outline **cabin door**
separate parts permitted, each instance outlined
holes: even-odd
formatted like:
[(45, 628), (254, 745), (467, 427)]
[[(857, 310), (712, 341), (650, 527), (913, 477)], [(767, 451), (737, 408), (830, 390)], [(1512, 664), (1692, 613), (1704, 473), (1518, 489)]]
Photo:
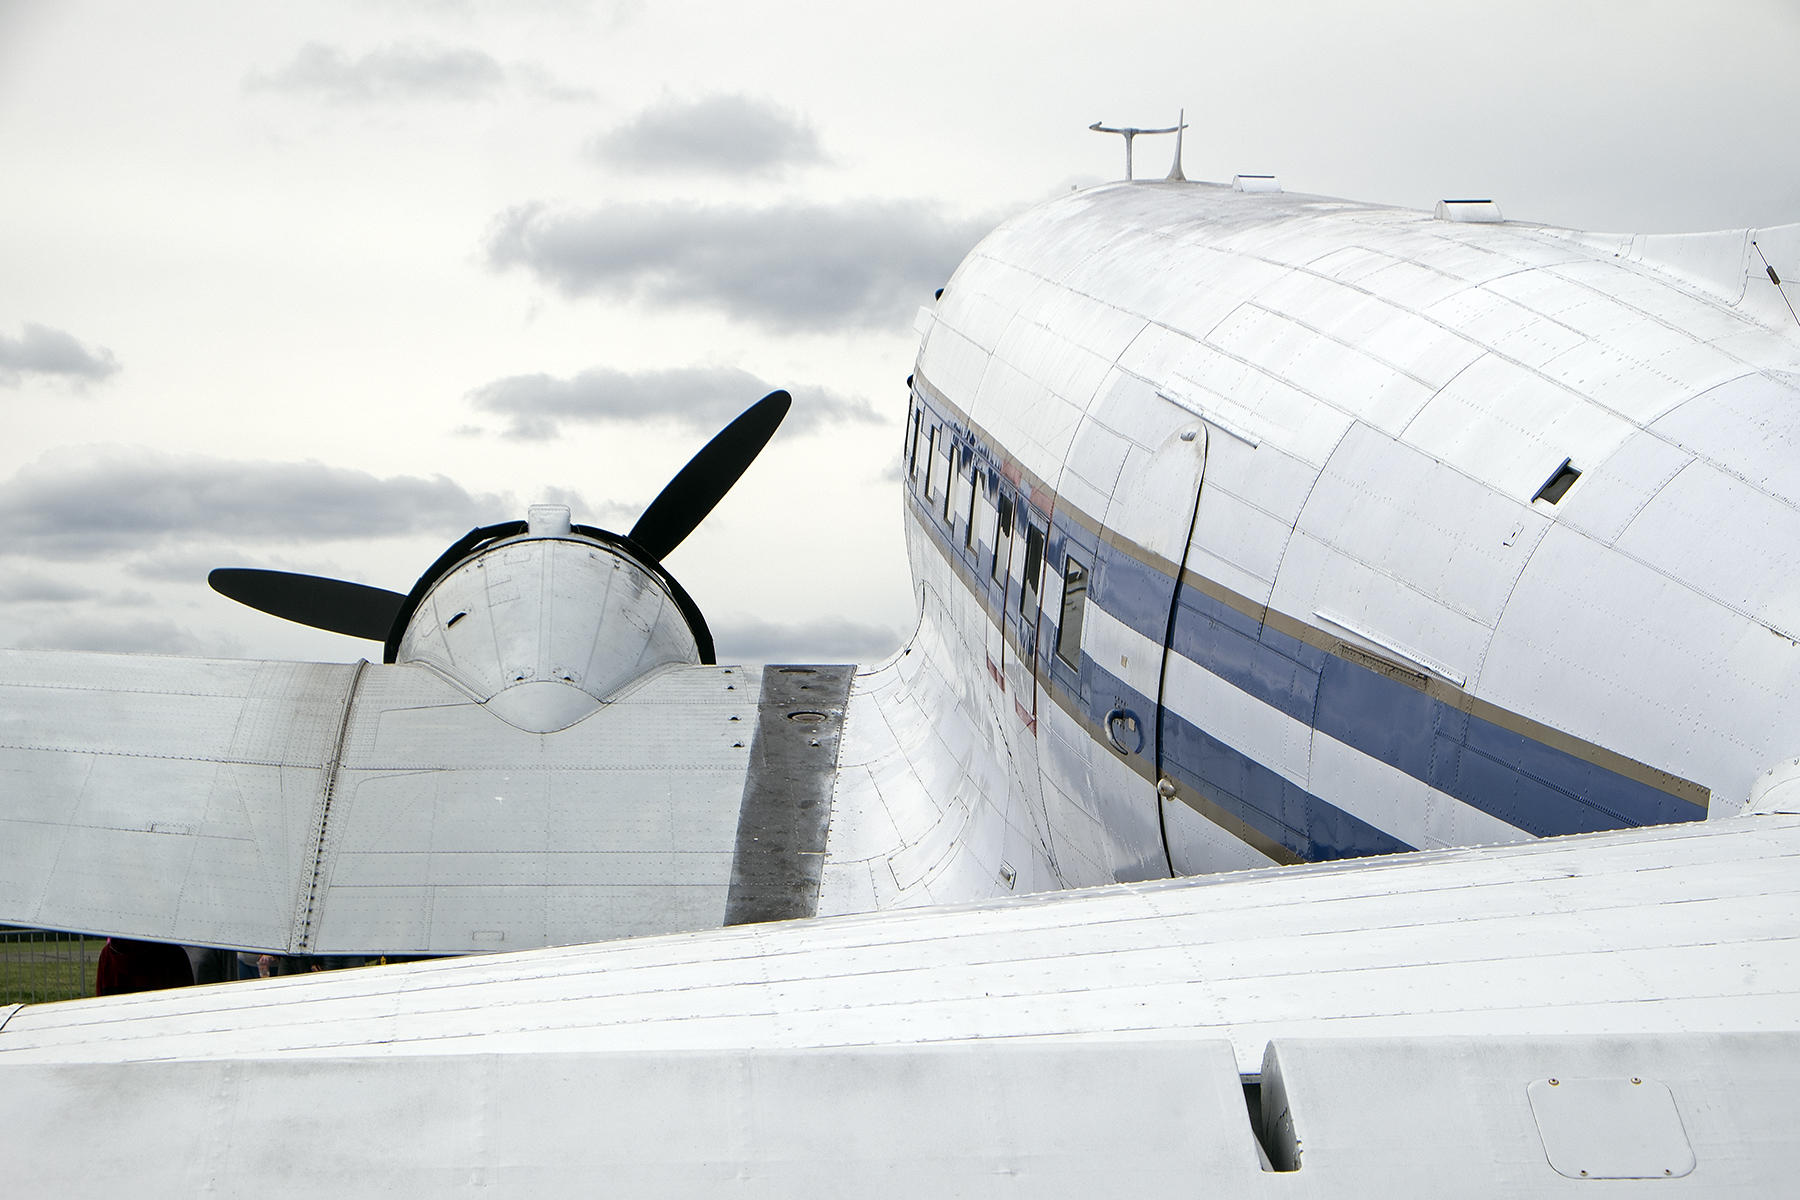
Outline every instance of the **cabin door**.
[[(1178, 653), (1176, 640), (1189, 555), (1197, 526), (1209, 444), (1209, 431), (1204, 422), (1196, 421), (1177, 436), (1177, 457), (1185, 452), (1185, 475), (1177, 465), (1172, 472), (1178, 482), (1186, 484), (1186, 504), (1171, 504), (1171, 526), (1181, 530), (1179, 549), (1169, 556), (1175, 573), (1169, 590), (1156, 689), (1153, 739), (1154, 781), (1165, 853), (1172, 873), (1182, 876), (1205, 868), (1196, 862), (1196, 845), (1206, 843), (1210, 825), (1188, 801), (1194, 790), (1172, 766), (1180, 756), (1176, 746), (1178, 723), (1173, 692), (1179, 685), (1170, 672)], [(1169, 490), (1172, 500), (1183, 495), (1178, 488)]]
[(1151, 852), (1173, 873), (1183, 873), (1172, 847), (1180, 843), (1184, 821), (1193, 814), (1181, 801), (1179, 776), (1171, 777), (1177, 731), (1169, 708), (1174, 634), (1183, 574), (1195, 525), (1208, 451), (1208, 427), (1190, 410), (1144, 387), (1146, 394), (1136, 405), (1162, 425), (1161, 440), (1129, 448), (1104, 521), (1112, 550), (1103, 552), (1096, 590), (1102, 609), (1131, 614), (1114, 645), (1097, 636), (1090, 650), (1097, 664), (1121, 681), (1114, 697), (1093, 697), (1102, 739), (1143, 783), (1147, 815), (1155, 813), (1146, 835), (1161, 842)]

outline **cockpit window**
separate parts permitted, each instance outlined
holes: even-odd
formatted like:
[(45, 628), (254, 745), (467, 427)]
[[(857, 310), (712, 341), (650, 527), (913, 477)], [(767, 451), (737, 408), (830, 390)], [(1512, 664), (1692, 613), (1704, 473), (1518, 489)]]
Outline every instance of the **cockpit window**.
[(1072, 667), (1078, 668), (1080, 661), (1082, 630), (1088, 581), (1088, 569), (1071, 554), (1065, 557), (1065, 576), (1056, 648), (1057, 656)]

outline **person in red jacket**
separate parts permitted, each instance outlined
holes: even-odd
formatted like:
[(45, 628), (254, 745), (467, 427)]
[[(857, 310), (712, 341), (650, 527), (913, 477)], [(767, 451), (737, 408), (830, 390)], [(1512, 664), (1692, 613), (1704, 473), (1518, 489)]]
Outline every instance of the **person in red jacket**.
[(107, 940), (98, 957), (95, 995), (104, 996), (192, 985), (194, 981), (192, 968), (185, 950), (181, 946), (113, 937)]

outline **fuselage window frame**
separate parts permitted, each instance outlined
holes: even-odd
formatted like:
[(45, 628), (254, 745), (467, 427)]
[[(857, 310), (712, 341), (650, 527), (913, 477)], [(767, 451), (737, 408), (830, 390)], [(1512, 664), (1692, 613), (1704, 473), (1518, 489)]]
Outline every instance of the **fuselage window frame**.
[(923, 412), (923, 405), (914, 408), (908, 451), (908, 476), (916, 481), (917, 473), (918, 445), (921, 431)]
[(1012, 533), (1013, 508), (1012, 499), (1002, 487), (998, 493), (995, 517), (994, 555), (990, 572), (991, 578), (997, 581), (1004, 581), (1009, 556)]
[(1063, 663), (1078, 671), (1080, 666), (1081, 648), (1089, 575), (1087, 567), (1072, 554), (1065, 554), (1064, 582), (1055, 653)]
[(1022, 617), (1035, 622), (1038, 608), (1040, 579), (1044, 564), (1047, 534), (1035, 521), (1027, 519), (1026, 544), (1019, 609)]
[(924, 499), (929, 504), (933, 498), (933, 477), (935, 473), (935, 466), (939, 427), (934, 425), (929, 433), (924, 484)]
[(975, 547), (975, 518), (977, 511), (977, 500), (981, 473), (978, 467), (972, 467), (970, 473), (970, 481), (967, 520), (964, 536), (964, 548), (973, 551)]
[(946, 475), (942, 509), (944, 519), (953, 535), (955, 526), (955, 501), (957, 473), (957, 444), (952, 439), (946, 446)]

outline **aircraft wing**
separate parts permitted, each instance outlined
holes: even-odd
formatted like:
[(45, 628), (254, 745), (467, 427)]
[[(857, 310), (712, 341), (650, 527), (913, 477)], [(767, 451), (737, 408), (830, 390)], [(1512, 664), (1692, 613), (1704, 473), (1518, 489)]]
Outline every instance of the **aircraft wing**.
[[(811, 914), (849, 668), (671, 667), (650, 672), (574, 727), (547, 735), (514, 728), (427, 666), (219, 661), (126, 655), (0, 650), (0, 922), (291, 953), (445, 953), (529, 947)], [(796, 709), (820, 715), (803, 723), (786, 719)]]
[(97, 1180), (130, 1175), (136, 1195), (252, 1194), (491, 1195), (585, 1192), (599, 1179), (628, 1194), (1095, 1196), (1443, 1197), (1579, 1194), (1712, 1195), (1785, 1195), (1800, 1162), (1792, 1115), (1800, 1089), (1799, 817), (1770, 815), (1088, 890), (77, 1001), (0, 1011), (0, 1145), (20, 1194), (65, 1192), (75, 1163)]

